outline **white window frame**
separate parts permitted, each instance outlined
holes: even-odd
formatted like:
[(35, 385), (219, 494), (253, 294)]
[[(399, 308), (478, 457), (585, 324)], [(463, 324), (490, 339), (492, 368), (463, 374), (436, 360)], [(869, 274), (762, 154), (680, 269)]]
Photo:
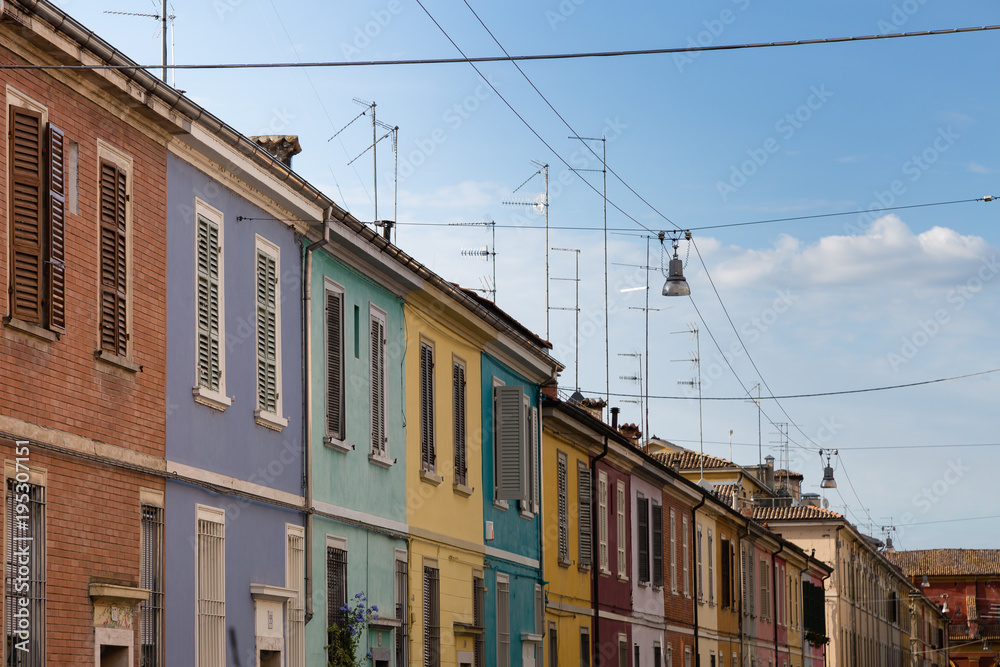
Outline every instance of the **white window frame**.
[[(255, 235), (255, 243), (253, 267), (254, 277), (254, 316), (255, 328), (258, 324), (256, 287), (258, 279), (258, 254), (264, 254), (275, 262), (275, 305), (274, 309), (275, 325), (275, 385), (276, 389), (275, 408), (273, 412), (263, 408), (260, 404), (259, 372), (257, 368), (258, 358), (254, 366), (255, 377), (257, 377), (255, 397), (256, 407), (254, 414), (256, 423), (267, 428), (279, 431), (288, 425), (288, 419), (283, 417), (282, 365), (281, 314), (281, 276), (280, 251), (277, 245), (259, 235)], [(258, 341), (261, 332), (257, 331), (256, 336)], [(255, 342), (259, 348), (259, 342)]]
[[(225, 264), (224, 213), (196, 197), (194, 214), (195, 230), (194, 236), (195, 264), (194, 286), (195, 290), (195, 315), (194, 319), (195, 347), (195, 382), (193, 388), (193, 397), (196, 402), (222, 412), (232, 404), (232, 399), (226, 395), (226, 350), (225, 317)], [(198, 264), (199, 243), (200, 239), (199, 218), (204, 218), (207, 222), (216, 227), (219, 251), (217, 259), (218, 271), (217, 283), (218, 297), (218, 360), (219, 370), (218, 389), (214, 390), (201, 384), (200, 379), (201, 371), (198, 352), (200, 333), (198, 318), (200, 303)]]
[(677, 565), (677, 537), (676, 512), (674, 508), (669, 508), (670, 534), (670, 575), (671, 591), (674, 595), (678, 594)]
[(704, 602), (704, 582), (703, 559), (703, 527), (701, 522), (696, 522), (696, 569), (697, 583), (696, 587), (699, 602)]
[(496, 408), (495, 389), (507, 385), (502, 379), (492, 376), (492, 383), (491, 394), (493, 417), (492, 431), (493, 447), (493, 506), (497, 509), (506, 511), (510, 507), (507, 500), (497, 498), (499, 490), (499, 481), (500, 477), (499, 466), (499, 451), (497, 433), (497, 421), (498, 417)]
[(305, 566), (305, 532), (303, 526), (286, 523), (285, 538), (286, 545), (285, 558), (286, 587), (296, 591), (296, 595), (288, 600), (286, 607), (286, 667), (305, 667), (305, 599), (304, 588)]
[(610, 574), (609, 549), (608, 532), (609, 528), (608, 503), (608, 479), (606, 471), (598, 471), (598, 523), (599, 555), (598, 562), (601, 574)]
[[(350, 447), (347, 442), (346, 396), (347, 330), (346, 318), (347, 313), (346, 290), (344, 286), (324, 276), (323, 305), (323, 325), (324, 387), (324, 400), (323, 404), (324, 424), (324, 443), (342, 451), (348, 451)], [(340, 386), (341, 416), (340, 433), (332, 433), (329, 428), (329, 381), (330, 368), (328, 330), (328, 320), (327, 303), (329, 293), (339, 296), (341, 306), (340, 321), (340, 377), (337, 381)]]
[(689, 541), (690, 543), (688, 518), (686, 515), (682, 517), (682, 531), (683, 569), (683, 593), (685, 597), (690, 598), (691, 593), (690, 582), (690, 552)]
[(195, 653), (197, 667), (225, 667), (226, 663), (225, 569), (225, 513), (224, 509), (197, 504), (195, 508), (196, 519), (195, 532), (197, 544), (200, 540), (199, 523), (203, 521), (222, 525), (222, 550), (220, 562), (214, 565), (213, 574), (218, 578), (222, 593), (223, 613), (218, 636), (214, 638), (209, 648), (202, 645), (206, 638), (201, 636), (201, 631), (202, 571), (201, 555), (204, 551), (198, 543), (195, 559)]
[(708, 600), (709, 604), (714, 606), (715, 602), (714, 587), (714, 550), (713, 529), (709, 525), (707, 535), (707, 557), (708, 577), (707, 581), (708, 587)]
[(370, 431), (375, 420), (374, 413), (377, 406), (373, 403), (371, 395), (371, 387), (369, 387), (369, 403), (371, 422), (369, 426), (369, 460), (373, 463), (386, 467), (394, 464), (390, 452), (390, 443), (388, 433), (388, 356), (387, 352), (388, 344), (388, 313), (374, 304), (369, 303), (369, 325), (367, 331), (367, 337), (369, 353), (369, 378), (371, 382), (374, 370), (371, 357), (371, 331), (373, 322), (377, 321), (381, 323), (383, 331), (383, 338), (381, 348), (382, 390), (378, 399), (381, 403), (382, 411), (382, 445), (377, 452), (374, 443), (375, 434)]
[(626, 505), (626, 492), (625, 485), (623, 480), (617, 480), (616, 485), (616, 535), (618, 541), (616, 545), (617, 565), (617, 575), (620, 580), (624, 581), (628, 579), (627, 546)]

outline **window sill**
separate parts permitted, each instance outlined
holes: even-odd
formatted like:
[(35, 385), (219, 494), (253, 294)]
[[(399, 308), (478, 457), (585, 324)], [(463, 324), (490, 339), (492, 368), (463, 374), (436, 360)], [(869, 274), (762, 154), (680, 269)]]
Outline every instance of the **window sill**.
[(454, 482), (453, 485), (453, 491), (458, 494), (463, 496), (468, 497), (472, 496), (475, 491), (473, 487), (466, 486), (465, 484)]
[(524, 519), (529, 520), (533, 519), (536, 516), (529, 510), (519, 509), (519, 516)]
[(441, 484), (443, 480), (443, 477), (430, 470), (424, 469), (420, 469), (420, 477), (421, 481), (437, 486)]
[(578, 570), (585, 573), (590, 572), (592, 569), (591, 565), (583, 563), (584, 564), (578, 564)]
[(570, 567), (572, 565), (572, 561), (563, 559), (559, 559), (558, 562), (559, 567), (566, 568)]
[(382, 454), (370, 453), (368, 458), (370, 463), (377, 466), (388, 469), (396, 463), (396, 459), (390, 459)]
[(324, 446), (335, 451), (346, 453), (354, 449), (354, 447), (343, 440), (338, 439), (332, 436), (324, 436), (323, 441)]
[(507, 501), (503, 500), (493, 500), (493, 507), (498, 510), (507, 511), (509, 508)]
[(255, 422), (259, 425), (272, 430), (281, 431), (284, 427), (288, 425), (288, 419), (280, 417), (277, 414), (261, 410), (255, 410), (254, 414)]
[(651, 586), (650, 582), (646, 581), (640, 581), (636, 584), (641, 588), (648, 588)]
[(628, 576), (622, 575), (618, 575), (617, 578), (620, 583), (627, 583), (629, 580)]
[(655, 585), (655, 583), (652, 588), (654, 592), (658, 593), (663, 591), (663, 586), (661, 585)]
[(50, 342), (56, 342), (59, 338), (59, 334), (40, 326), (26, 322), (17, 318), (7, 317), (4, 321), (5, 326)]
[(224, 395), (224, 393), (206, 388), (199, 385), (192, 388), (193, 397), (195, 402), (208, 407), (222, 412), (232, 405), (232, 398)]
[(612, 573), (608, 570), (601, 568), (598, 573), (600, 577), (610, 577)]
[(142, 366), (131, 361), (126, 358), (101, 350), (94, 351), (94, 357), (113, 366), (133, 373), (142, 372)]

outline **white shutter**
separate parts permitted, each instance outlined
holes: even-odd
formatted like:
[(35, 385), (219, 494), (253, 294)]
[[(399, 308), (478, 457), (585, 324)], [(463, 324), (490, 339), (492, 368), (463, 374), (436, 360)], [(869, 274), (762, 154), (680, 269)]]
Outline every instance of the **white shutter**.
[(510, 667), (510, 622), (509, 599), (509, 583), (506, 575), (498, 574), (496, 580), (497, 608), (497, 640), (498, 646), (497, 667)]
[(605, 471), (600, 471), (598, 477), (598, 501), (599, 507), (598, 512), (599, 562), (599, 567), (602, 572), (610, 572), (609, 561), (608, 526), (608, 496), (607, 477)]
[(197, 547), (196, 583), (197, 593), (197, 654), (199, 667), (224, 667), (226, 663), (225, 631), (226, 627), (225, 556), (225, 515), (222, 510), (199, 506), (196, 517)]
[(525, 416), (523, 408), (523, 391), (521, 385), (499, 386), (494, 388), (494, 441), (496, 469), (494, 473), (496, 480), (496, 499), (510, 501), (525, 500), (527, 493), (527, 470), (526, 449), (524, 441), (525, 427)]
[(677, 564), (676, 515), (675, 509), (671, 508), (669, 512), (670, 522), (670, 567), (671, 591), (676, 594), (678, 592), (677, 577)]
[(627, 577), (626, 544), (626, 495), (624, 483), (619, 480), (616, 485), (616, 506), (617, 528), (616, 532), (617, 538), (617, 573), (619, 577)]

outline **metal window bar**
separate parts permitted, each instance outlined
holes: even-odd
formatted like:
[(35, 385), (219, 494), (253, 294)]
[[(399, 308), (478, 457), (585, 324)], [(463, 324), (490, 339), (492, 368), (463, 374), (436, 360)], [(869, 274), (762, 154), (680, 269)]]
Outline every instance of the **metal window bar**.
[(224, 523), (199, 518), (197, 523), (198, 563), (198, 584), (197, 599), (198, 621), (198, 650), (199, 664), (207, 666), (220, 666), (225, 664), (225, 592), (224, 569)]
[[(473, 621), (475, 626), (481, 630), (485, 630), (485, 580), (481, 577), (474, 577), (473, 582), (474, 594), (473, 605)], [(485, 667), (485, 633), (481, 632), (475, 636), (474, 651), (474, 667)]]
[[(328, 628), (337, 625), (343, 625), (346, 621), (346, 613), (343, 608), (347, 603), (347, 550), (327, 546), (327, 620)], [(334, 640), (333, 634), (328, 631), (328, 644), (332, 644)]]
[[(46, 596), (45, 561), (45, 490), (43, 486), (27, 483), (19, 483), (14, 479), (7, 479), (6, 510), (5, 629), (8, 667), (42, 667), (45, 663), (45, 618)], [(31, 625), (31, 634), (23, 645), (28, 650), (17, 650), (18, 644), (24, 640), (16, 635), (19, 619), (14, 615), (21, 609), (27, 609)], [(26, 583), (23, 578), (18, 582), (18, 567), (23, 564), (22, 557), (27, 549), (28, 572)], [(20, 588), (27, 583), (27, 592)], [(22, 600), (27, 600), (27, 606), (23, 605)]]
[(287, 576), (289, 587), (296, 590), (296, 595), (289, 600), (287, 607), (286, 635), (288, 644), (287, 657), (287, 667), (305, 667), (305, 604), (303, 587), (304, 581), (304, 535), (289, 533), (287, 537), (287, 547), (288, 569)]
[(423, 663), (424, 667), (438, 667), (440, 663), (440, 641), (441, 637), (440, 616), (440, 588), (439, 573), (438, 568), (424, 567), (423, 600), (424, 650)]
[(148, 599), (142, 603), (140, 611), (140, 667), (161, 667), (165, 665), (164, 644), (164, 509), (144, 504), (141, 508), (141, 544), (140, 587), (150, 591)]
[(408, 643), (408, 565), (406, 561), (397, 560), (395, 566), (396, 605), (395, 604), (396, 616), (400, 623), (395, 632), (395, 667), (407, 667), (408, 663), (407, 653)]

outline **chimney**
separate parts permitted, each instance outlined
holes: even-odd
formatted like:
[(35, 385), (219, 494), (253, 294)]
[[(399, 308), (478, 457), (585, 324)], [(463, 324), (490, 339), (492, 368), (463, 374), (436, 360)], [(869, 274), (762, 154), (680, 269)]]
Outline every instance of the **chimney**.
[(578, 403), (580, 406), (597, 419), (603, 421), (603, 410), (606, 405), (605, 400), (598, 398), (594, 399), (590, 398), (581, 398)]
[(381, 220), (377, 224), (381, 225), (383, 238), (388, 241), (391, 241), (391, 235), (392, 229), (394, 225), (394, 221), (386, 220)]
[(259, 135), (250, 138), (263, 148), (270, 154), (287, 167), (291, 168), (291, 158), (302, 151), (297, 135)]
[(804, 506), (816, 507), (820, 507), (820, 495), (816, 493), (805, 493), (801, 495), (801, 504)]
[(618, 416), (621, 408), (616, 407), (612, 407), (610, 411), (611, 411), (611, 418), (612, 420), (611, 425), (612, 429), (617, 430), (618, 428)]
[(774, 490), (774, 457), (769, 455), (765, 459), (766, 466), (764, 472), (765, 479), (763, 480), (767, 487)]

